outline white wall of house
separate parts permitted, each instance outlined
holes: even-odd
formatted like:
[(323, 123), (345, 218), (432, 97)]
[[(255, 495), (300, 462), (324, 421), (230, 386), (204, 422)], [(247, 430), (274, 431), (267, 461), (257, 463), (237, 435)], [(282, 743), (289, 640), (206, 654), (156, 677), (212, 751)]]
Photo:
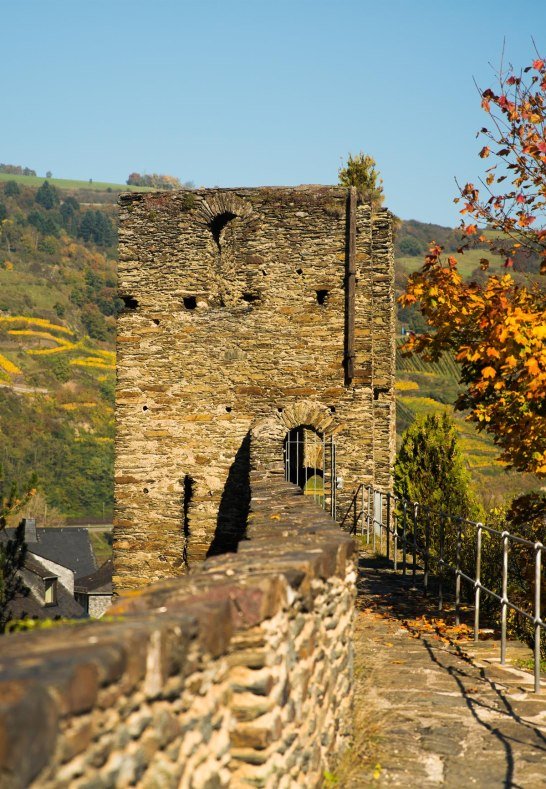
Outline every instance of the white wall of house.
[(67, 590), (72, 597), (74, 594), (74, 572), (70, 569), (48, 559), (42, 557), (29, 551), (28, 555), (34, 558), (54, 576), (58, 577), (59, 581)]

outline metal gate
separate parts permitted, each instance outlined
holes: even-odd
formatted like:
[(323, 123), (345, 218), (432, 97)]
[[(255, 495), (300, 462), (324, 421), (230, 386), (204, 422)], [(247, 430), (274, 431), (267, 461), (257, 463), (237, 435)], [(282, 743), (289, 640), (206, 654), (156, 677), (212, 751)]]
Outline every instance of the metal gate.
[(306, 495), (312, 496), (315, 502), (331, 514), (332, 518), (336, 519), (336, 446), (334, 436), (326, 437), (310, 427), (300, 426), (289, 431), (286, 436), (284, 446), (285, 479), (299, 486)]

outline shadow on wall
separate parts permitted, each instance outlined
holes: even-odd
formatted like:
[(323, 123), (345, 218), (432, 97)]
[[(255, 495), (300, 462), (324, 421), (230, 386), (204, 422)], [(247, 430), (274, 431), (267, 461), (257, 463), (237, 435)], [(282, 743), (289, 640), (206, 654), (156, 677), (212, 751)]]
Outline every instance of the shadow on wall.
[(183, 564), (188, 568), (188, 542), (190, 537), (189, 514), (190, 505), (193, 497), (195, 481), (190, 475), (186, 474), (183, 481), (183, 498), (182, 502), (183, 520), (182, 526), (183, 526), (184, 543), (183, 552)]
[(236, 552), (239, 541), (245, 538), (251, 497), (249, 476), (250, 472), (250, 433), (248, 432), (245, 436), (237, 452), (233, 463), (230, 468), (220, 503), (217, 520), (217, 524), (213, 540), (207, 553), (207, 557), (229, 552)]

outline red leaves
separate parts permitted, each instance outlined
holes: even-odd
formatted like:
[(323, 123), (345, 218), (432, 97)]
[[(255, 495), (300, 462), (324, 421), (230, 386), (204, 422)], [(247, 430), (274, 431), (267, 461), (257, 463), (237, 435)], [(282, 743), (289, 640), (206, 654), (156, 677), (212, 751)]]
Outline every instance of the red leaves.
[(534, 60), (532, 65), (534, 69), (538, 71), (542, 71), (545, 67), (545, 61), (541, 59), (537, 59), (535, 60)]

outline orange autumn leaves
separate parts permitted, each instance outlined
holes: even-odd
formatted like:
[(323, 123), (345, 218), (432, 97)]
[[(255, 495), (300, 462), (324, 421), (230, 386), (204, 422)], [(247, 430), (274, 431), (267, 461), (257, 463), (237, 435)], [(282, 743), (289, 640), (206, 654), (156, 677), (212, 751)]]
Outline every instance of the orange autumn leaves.
[[(433, 243), (421, 269), (409, 277), (405, 293), (398, 299), (403, 306), (417, 305), (425, 317), (431, 331), (410, 338), (403, 350), (407, 353), (418, 353), (433, 361), (444, 351), (452, 351), (461, 366), (461, 382), (466, 388), (455, 404), (458, 409), (468, 410), (468, 418), (490, 433), (501, 450), (501, 459), (516, 469), (546, 476), (546, 292), (538, 277), (517, 281), (510, 273), (490, 274), (481, 282), (465, 282), (458, 270), (458, 261), (454, 256), (443, 259), (441, 247)], [(518, 75), (512, 69), (498, 75), (498, 89), (482, 92), (482, 107), (490, 117), (489, 127), (480, 129), (488, 142), (479, 153), (482, 159), (494, 158), (481, 189), (468, 182), (460, 191), (463, 239), (460, 254), (476, 241), (502, 256), (506, 269), (513, 268), (514, 256), (524, 251), (541, 260), (541, 273), (546, 273), (546, 86), (546, 62), (540, 58)], [(480, 268), (487, 272), (490, 261), (484, 256), (480, 261)]]
[(467, 387), (456, 403), (456, 408), (469, 410), (469, 419), (492, 434), (502, 451), (501, 458), (517, 469), (546, 475), (546, 293), (537, 286), (529, 288), (517, 285), (510, 274), (488, 276), (484, 284), (464, 282), (451, 258), (444, 262), (440, 247), (433, 245), (421, 270), (411, 275), (400, 301), (405, 306), (417, 303), (431, 328), (432, 332), (410, 337), (403, 351), (421, 353), (426, 359), (435, 360), (443, 351), (452, 350), (461, 365), (461, 380)]

